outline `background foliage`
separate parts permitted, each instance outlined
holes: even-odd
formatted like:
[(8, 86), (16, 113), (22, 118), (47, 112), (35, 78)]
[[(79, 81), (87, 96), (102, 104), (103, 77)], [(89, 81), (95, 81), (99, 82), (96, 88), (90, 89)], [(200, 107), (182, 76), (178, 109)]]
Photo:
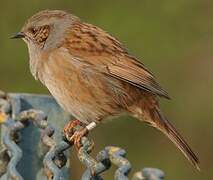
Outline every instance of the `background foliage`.
[[(1, 74), (0, 79), (0, 89), (11, 92), (47, 93), (47, 91), (39, 82), (35, 82), (30, 74), (28, 66), (28, 55), (26, 45), (20, 41), (13, 41), (9, 39), (11, 35), (20, 29), (26, 19), (37, 11), (44, 9), (65, 9), (79, 16), (84, 20), (99, 26), (103, 28), (121, 40), (129, 49), (132, 54), (141, 59), (154, 73), (161, 84), (170, 94), (172, 101), (162, 100), (161, 102), (163, 110), (171, 120), (182, 133), (200, 157), (202, 173), (196, 172), (185, 159), (163, 135), (132, 118), (125, 116), (114, 121), (110, 121), (101, 125), (91, 133), (91, 137), (96, 141), (95, 152), (107, 145), (116, 145), (126, 149), (128, 152), (128, 157), (134, 167), (133, 171), (139, 170), (141, 167), (148, 166), (161, 168), (165, 171), (168, 179), (178, 180), (199, 179), (212, 179), (213, 164), (213, 136), (212, 132), (213, 122), (212, 104), (213, 98), (213, 78), (212, 74), (213, 62), (212, 58), (213, 56), (212, 46), (213, 40), (213, 25), (212, 21), (213, 15), (213, 0), (149, 0), (109, 0), (105, 1), (101, 0), (67, 0), (32, 0), (6, 1), (1, 0), (0, 15), (0, 70)], [(82, 171), (82, 167), (75, 158), (74, 151), (72, 165), (72, 176), (78, 179)], [(112, 179), (112, 173), (106, 173), (106, 179)]]

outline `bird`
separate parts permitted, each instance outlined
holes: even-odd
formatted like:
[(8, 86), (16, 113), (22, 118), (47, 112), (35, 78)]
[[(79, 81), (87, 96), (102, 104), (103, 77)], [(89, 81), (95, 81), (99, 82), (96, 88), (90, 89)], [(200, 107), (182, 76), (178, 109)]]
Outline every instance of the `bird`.
[(170, 99), (168, 93), (160, 86), (152, 72), (138, 59), (129, 53), (126, 47), (117, 39), (102, 29), (94, 25), (84, 22), (78, 17), (66, 11), (60, 10), (42, 10), (29, 18), (19, 32), (15, 34), (12, 38), (20, 38), (24, 40), (28, 46), (30, 70), (35, 79), (40, 81), (49, 91), (63, 109), (74, 116), (77, 119), (69, 122), (64, 128), (64, 132), (67, 132), (75, 126), (81, 124), (84, 128), (74, 133), (70, 138), (76, 145), (80, 146), (81, 137), (87, 133), (97, 125), (110, 117), (118, 116), (123, 113), (127, 113), (143, 122), (145, 122), (165, 134), (194, 166), (199, 170), (199, 162), (198, 158), (184, 139), (176, 129), (163, 114), (159, 105), (159, 97)]

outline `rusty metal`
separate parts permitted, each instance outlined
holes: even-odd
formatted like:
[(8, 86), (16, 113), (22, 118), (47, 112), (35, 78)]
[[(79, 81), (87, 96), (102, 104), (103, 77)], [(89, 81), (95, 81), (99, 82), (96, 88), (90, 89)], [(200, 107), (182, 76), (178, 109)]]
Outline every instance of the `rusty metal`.
[(87, 170), (83, 173), (82, 180), (91, 180), (89, 179), (96, 180), (102, 180), (102, 178), (100, 175), (100, 174), (108, 169), (110, 169), (109, 168), (111, 164), (109, 161), (108, 156), (106, 153), (106, 151), (102, 151), (97, 155), (96, 160), (89, 155), (89, 154), (93, 148), (94, 144), (93, 142), (89, 141), (90, 140), (86, 137), (83, 137), (81, 141), (83, 145), (79, 150), (78, 153), (79, 160), (87, 167)]
[(140, 172), (136, 172), (133, 176), (132, 180), (163, 180), (165, 176), (164, 172), (158, 169), (154, 168), (146, 168), (142, 169)]
[(79, 158), (83, 164), (87, 167), (87, 169), (83, 175), (81, 180), (89, 180), (91, 179), (100, 180), (103, 178), (99, 175), (103, 172), (109, 169), (112, 163), (113, 164), (119, 167), (118, 168), (115, 173), (115, 180), (128, 180), (127, 176), (131, 168), (131, 165), (128, 160), (124, 158), (126, 152), (122, 149), (118, 147), (111, 146), (107, 147), (103, 150), (97, 155), (96, 160), (92, 158), (89, 154), (93, 146), (89, 140), (85, 137), (82, 140), (83, 146), (79, 151), (79, 155), (78, 153)]
[(106, 147), (107, 153), (108, 151), (110, 161), (117, 166), (118, 166), (118, 168), (115, 173), (114, 178), (115, 176), (115, 180), (127, 180), (128, 178), (127, 176), (131, 169), (131, 165), (129, 161), (125, 158), (126, 153), (125, 150), (122, 149), (118, 147), (108, 146), (110, 147)]
[[(29, 121), (33, 122), (35, 127), (39, 128), (41, 132), (41, 141), (49, 150), (44, 158), (44, 166), (47, 173), (48, 179), (52, 179), (52, 177), (57, 180), (62, 179), (66, 179), (62, 177), (60, 172), (60, 168), (62, 168), (65, 163), (61, 161), (67, 158), (62, 158), (63, 151), (65, 146), (60, 141), (59, 145), (52, 137), (54, 133), (54, 128), (49, 124), (48, 124), (46, 115), (42, 111), (31, 109), (18, 113), (21, 109), (20, 96), (10, 99), (12, 101), (6, 100), (10, 98), (4, 96), (4, 99), (0, 99), (3, 103), (0, 103), (1, 111), (4, 115), (6, 112), (10, 112), (7, 107), (9, 103), (13, 102), (11, 106), (14, 108), (12, 114), (9, 114), (7, 119), (3, 123), (3, 130), (4, 132), (2, 136), (2, 140), (3, 144), (1, 153), (0, 155), (2, 164), (8, 167), (6, 168), (1, 168), (1, 179), (15, 179), (20, 180), (24, 179), (17, 170), (18, 164), (20, 162), (23, 153), (20, 147), (19, 147), (15, 138), (18, 134), (19, 131), (27, 127), (31, 124)], [(49, 155), (55, 150), (61, 150), (61, 152), (56, 152), (54, 159), (55, 162), (51, 164), (52, 159), (48, 159)], [(14, 119), (10, 118), (13, 115)], [(25, 136), (21, 137), (25, 139)], [(8, 162), (4, 162), (5, 159)]]
[(8, 155), (8, 150), (5, 148), (3, 148), (0, 152), (0, 177), (6, 172), (8, 164), (10, 160), (9, 153)]
[[(58, 127), (62, 130), (63, 124), (58, 124), (63, 118), (63, 122), (65, 122), (71, 117), (64, 113), (51, 97), (42, 95), (12, 94), (6, 94), (0, 91), (0, 113), (3, 115), (1, 119), (2, 126), (1, 131), (2, 136), (1, 137), (2, 141), (0, 155), (0, 180), (4, 180), (8, 179), (15, 180), (29, 179), (34, 180), (38, 179), (41, 180), (47, 179), (60, 180), (64, 180), (69, 179), (69, 169), (67, 161), (69, 160), (67, 150), (71, 148), (73, 144), (71, 144), (64, 139)], [(82, 146), (78, 152), (79, 159), (87, 169), (82, 176), (82, 180), (102, 180), (101, 174), (109, 169), (113, 164), (119, 168), (115, 171), (114, 178), (117, 180), (128, 180), (128, 174), (131, 169), (131, 164), (125, 157), (126, 151), (118, 147), (109, 146), (100, 151), (95, 159), (89, 155), (95, 144), (85, 135), (81, 140)], [(164, 177), (164, 173), (158, 169), (146, 168), (139, 172), (135, 173), (132, 179), (135, 180), (162, 180)], [(35, 164), (36, 166), (36, 172), (34, 169), (34, 161), (39, 162), (43, 160), (43, 166)], [(39, 150), (34, 151), (35, 147)], [(27, 160), (25, 156), (29, 156)], [(75, 129), (78, 130), (79, 126)], [(28, 174), (25, 172), (29, 171)]]
[(9, 180), (10, 179), (19, 180), (23, 180), (23, 178), (18, 172), (16, 168), (17, 164), (18, 164), (22, 157), (22, 151), (17, 144), (13, 140), (13, 139), (15, 136), (16, 131), (20, 130), (20, 129), (24, 128), (24, 126), (23, 124), (19, 122), (15, 123), (15, 121), (11, 119), (8, 119), (5, 123), (8, 129), (5, 132), (5, 134), (3, 138), (3, 142), (5, 146), (8, 150), (10, 154), (10, 162), (9, 160), (7, 171)]

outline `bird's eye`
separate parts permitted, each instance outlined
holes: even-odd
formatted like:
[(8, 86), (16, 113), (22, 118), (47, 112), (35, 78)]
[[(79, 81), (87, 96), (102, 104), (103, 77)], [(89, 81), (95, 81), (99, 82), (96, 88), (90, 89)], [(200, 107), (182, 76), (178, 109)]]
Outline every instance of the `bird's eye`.
[(37, 29), (33, 27), (29, 29), (29, 32), (33, 34), (35, 34), (37, 30), (35, 30)]

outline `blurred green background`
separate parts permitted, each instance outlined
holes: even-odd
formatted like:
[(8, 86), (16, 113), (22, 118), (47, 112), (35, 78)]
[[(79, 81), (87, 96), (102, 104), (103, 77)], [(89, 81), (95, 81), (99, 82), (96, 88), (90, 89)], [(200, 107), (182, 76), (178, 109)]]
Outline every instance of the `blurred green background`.
[[(38, 82), (33, 79), (29, 71), (28, 64), (28, 54), (26, 45), (21, 41), (13, 41), (9, 39), (11, 35), (20, 29), (26, 19), (34, 13), (43, 9), (62, 9), (67, 10), (80, 17), (85, 21), (99, 26), (111, 33), (123, 42), (129, 49), (131, 53), (142, 60), (156, 76), (161, 85), (167, 90), (172, 98), (172, 101), (161, 100), (162, 109), (167, 116), (180, 131), (198, 155), (201, 162), (201, 172), (197, 172), (174, 146), (170, 143), (168, 139), (160, 133), (130, 117), (123, 117), (116, 120), (105, 123), (96, 128), (90, 135), (96, 144), (94, 152), (97, 152), (107, 145), (116, 145), (128, 150), (128, 158), (131, 162), (133, 166), (133, 173), (143, 167), (157, 167), (162, 169), (166, 174), (168, 180), (187, 180), (191, 179), (195, 180), (202, 179), (208, 180), (213, 179), (213, 134), (212, 130), (213, 126), (213, 78), (212, 74), (213, 70), (213, 20), (213, 0), (207, 0), (126, 0), (83, 0), (29, 0), (9, 1), (1, 0), (0, 15), (0, 57), (1, 61), (0, 68), (0, 89), (9, 92), (48, 93), (46, 89)], [(76, 152), (73, 152), (71, 165), (73, 179), (80, 179), (83, 169), (82, 165), (78, 161), (76, 157)], [(113, 179), (112, 171), (105, 173), (105, 179)]]

